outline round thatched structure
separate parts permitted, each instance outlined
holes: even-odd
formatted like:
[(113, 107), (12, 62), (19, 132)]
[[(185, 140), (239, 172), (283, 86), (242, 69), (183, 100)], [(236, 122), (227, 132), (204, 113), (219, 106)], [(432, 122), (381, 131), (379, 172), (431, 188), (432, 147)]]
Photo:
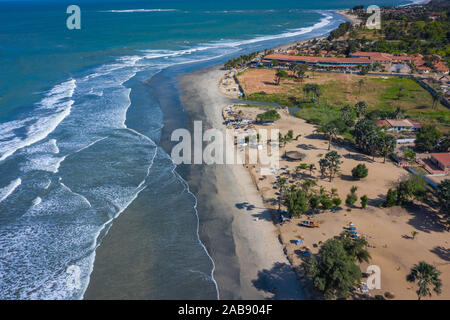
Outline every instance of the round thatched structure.
[(300, 161), (306, 158), (306, 155), (303, 153), (296, 151), (288, 151), (290, 152), (286, 152), (285, 156), (287, 160), (294, 161)]

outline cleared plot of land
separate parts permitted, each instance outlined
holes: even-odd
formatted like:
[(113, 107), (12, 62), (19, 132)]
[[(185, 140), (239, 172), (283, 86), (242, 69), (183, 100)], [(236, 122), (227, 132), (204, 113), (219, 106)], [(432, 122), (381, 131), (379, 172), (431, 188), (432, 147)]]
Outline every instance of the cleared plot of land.
[[(280, 158), (281, 176), (287, 179), (288, 185), (300, 183), (306, 179), (317, 179), (317, 189), (321, 187), (328, 191), (336, 187), (338, 196), (344, 201), (353, 186), (357, 187), (358, 202), (348, 212), (345, 204), (341, 205), (342, 209), (332, 212), (322, 212), (311, 217), (304, 215), (300, 218), (295, 218), (279, 226), (280, 238), (286, 249), (286, 253), (295, 269), (301, 270), (302, 257), (300, 251), (301, 247), (294, 240), (303, 239), (304, 245), (310, 248), (313, 254), (317, 254), (325, 241), (339, 235), (350, 222), (354, 223), (358, 233), (365, 237), (371, 245), (369, 251), (372, 258), (369, 264), (381, 267), (381, 290), (372, 290), (372, 297), (377, 294), (382, 295), (388, 291), (394, 294), (396, 299), (416, 299), (415, 286), (405, 280), (412, 266), (420, 261), (425, 261), (436, 266), (442, 273), (442, 294), (438, 296), (434, 295), (433, 299), (450, 299), (450, 262), (449, 248), (450, 236), (442, 224), (439, 214), (431, 207), (423, 203), (417, 202), (407, 207), (382, 208), (377, 206), (385, 201), (386, 191), (407, 175), (407, 171), (395, 165), (388, 160), (384, 164), (382, 158), (373, 159), (345, 145), (334, 143), (332, 147), (342, 158), (340, 175), (331, 182), (326, 178), (322, 178), (319, 170), (309, 172), (307, 169), (296, 174), (296, 167), (301, 163)], [(290, 129), (294, 130), (294, 136), (301, 135), (298, 139), (287, 143), (280, 152), (298, 151), (306, 155), (302, 162), (315, 165), (319, 169), (319, 161), (328, 151), (328, 141), (316, 133), (317, 126), (307, 123), (301, 119), (290, 116), (286, 110), (279, 110), (281, 117), (272, 128), (279, 129), (282, 134), (286, 134)], [(260, 176), (261, 164), (248, 167), (267, 207), (275, 211), (278, 207), (278, 187), (274, 188), (277, 176)], [(359, 181), (352, 180), (351, 170), (360, 163), (365, 164), (369, 171), (369, 176)], [(253, 119), (263, 110), (247, 107), (238, 109), (242, 110), (244, 118)], [(301, 228), (300, 223), (309, 217), (319, 223), (320, 227), (316, 229)], [(361, 209), (359, 197), (366, 195), (370, 198), (368, 209)], [(249, 201), (243, 213), (259, 217), (253, 209), (254, 204)], [(419, 233), (414, 240), (411, 236), (413, 230)], [(362, 271), (368, 270), (365, 262), (361, 267)], [(268, 128), (256, 125), (256, 130)]]
[[(433, 110), (433, 99), (430, 93), (424, 89), (412, 79), (407, 78), (372, 76), (362, 76), (354, 74), (340, 74), (316, 72), (307, 74), (308, 78), (301, 82), (292, 78), (282, 79), (280, 85), (275, 85), (275, 70), (259, 69), (250, 69), (237, 76), (245, 92), (247, 99), (258, 101), (273, 102), (289, 106), (300, 105), (303, 109), (298, 115), (311, 121), (311, 114), (318, 113), (322, 115), (325, 111), (330, 112), (336, 111), (346, 105), (353, 105), (360, 101), (365, 101), (368, 105), (368, 110), (393, 111), (398, 108), (405, 110), (408, 116), (423, 122), (434, 122), (444, 131), (448, 131), (447, 127), (450, 122), (450, 113), (448, 109), (439, 103)], [(308, 83), (320, 85), (321, 97), (315, 104), (311, 103), (311, 97), (305, 96), (303, 86)]]

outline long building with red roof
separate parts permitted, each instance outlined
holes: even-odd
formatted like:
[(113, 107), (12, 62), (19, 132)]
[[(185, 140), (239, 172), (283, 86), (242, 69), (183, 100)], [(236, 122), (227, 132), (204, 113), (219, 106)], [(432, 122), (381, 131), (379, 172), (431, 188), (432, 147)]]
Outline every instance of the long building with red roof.
[(365, 57), (357, 58), (353, 58), (325, 57), (303, 56), (294, 56), (279, 54), (272, 54), (265, 57), (264, 58), (263, 62), (270, 63), (277, 61), (281, 63), (300, 63), (304, 64), (320, 66), (325, 67), (355, 67), (361, 65), (366, 66), (371, 64), (370, 59)]

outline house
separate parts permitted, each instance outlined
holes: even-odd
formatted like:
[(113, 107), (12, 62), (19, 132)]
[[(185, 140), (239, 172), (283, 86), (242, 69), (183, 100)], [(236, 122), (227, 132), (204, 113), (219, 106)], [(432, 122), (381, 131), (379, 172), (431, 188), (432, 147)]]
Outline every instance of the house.
[(378, 127), (383, 128), (387, 131), (398, 131), (396, 132), (405, 131), (415, 131), (419, 129), (420, 129), (421, 125), (418, 123), (413, 122), (411, 119), (404, 119), (400, 120), (390, 119), (385, 119), (383, 120), (379, 120), (377, 124)]
[(448, 172), (450, 168), (450, 153), (446, 152), (448, 153), (434, 153), (430, 154), (430, 158), (431, 162), (442, 170)]
[(393, 56), (387, 53), (377, 52), (355, 52), (350, 55), (350, 57), (359, 58), (366, 58), (370, 59), (371, 62), (375, 63), (388, 64), (392, 62), (393, 60)]

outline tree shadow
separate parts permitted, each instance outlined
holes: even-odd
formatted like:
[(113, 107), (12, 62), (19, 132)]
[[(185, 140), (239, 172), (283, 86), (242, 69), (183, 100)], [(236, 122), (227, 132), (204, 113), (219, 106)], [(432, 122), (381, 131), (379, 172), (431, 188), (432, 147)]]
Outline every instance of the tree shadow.
[(431, 209), (427, 204), (421, 203), (416, 202), (414, 203), (410, 203), (404, 206), (404, 207), (413, 217), (407, 222), (411, 225), (418, 230), (424, 232), (429, 233), (433, 231), (436, 232), (445, 232), (445, 226), (441, 218), (437, 212)]
[(354, 182), (358, 181), (354, 179), (353, 176), (344, 174), (341, 174), (340, 177), (342, 180), (347, 181), (356, 181)]
[(382, 206), (385, 202), (386, 196), (382, 194), (381, 194), (374, 198), (370, 198), (368, 204), (369, 206), (373, 206), (375, 207), (381, 204)]
[(264, 220), (268, 221), (273, 222), (272, 213), (272, 211), (270, 210), (265, 210), (259, 213), (252, 214), (252, 217), (256, 218), (260, 220)]
[(372, 159), (365, 155), (359, 154), (349, 154), (351, 153), (343, 155), (344, 158), (359, 161), (364, 162), (368, 162), (372, 163), (373, 161)]
[(271, 300), (286, 300), (299, 299), (302, 295), (294, 272), (291, 266), (285, 263), (276, 262), (270, 270), (266, 269), (259, 271), (257, 278), (258, 279), (252, 280), (252, 284), (260, 291), (272, 294), (272, 297), (267, 298)]
[(256, 207), (254, 205), (250, 204), (247, 202), (242, 202), (244, 203), (239, 203), (235, 204), (235, 207), (241, 210), (242, 210), (246, 209), (244, 210), (250, 211), (254, 210)]
[(441, 246), (437, 246), (431, 250), (430, 251), (438, 256), (443, 260), (448, 261), (450, 262), (450, 250), (449, 248), (445, 248)]
[(305, 150), (315, 150), (319, 149), (315, 146), (311, 144), (300, 144), (296, 146), (298, 147), (296, 148), (299, 148)]

